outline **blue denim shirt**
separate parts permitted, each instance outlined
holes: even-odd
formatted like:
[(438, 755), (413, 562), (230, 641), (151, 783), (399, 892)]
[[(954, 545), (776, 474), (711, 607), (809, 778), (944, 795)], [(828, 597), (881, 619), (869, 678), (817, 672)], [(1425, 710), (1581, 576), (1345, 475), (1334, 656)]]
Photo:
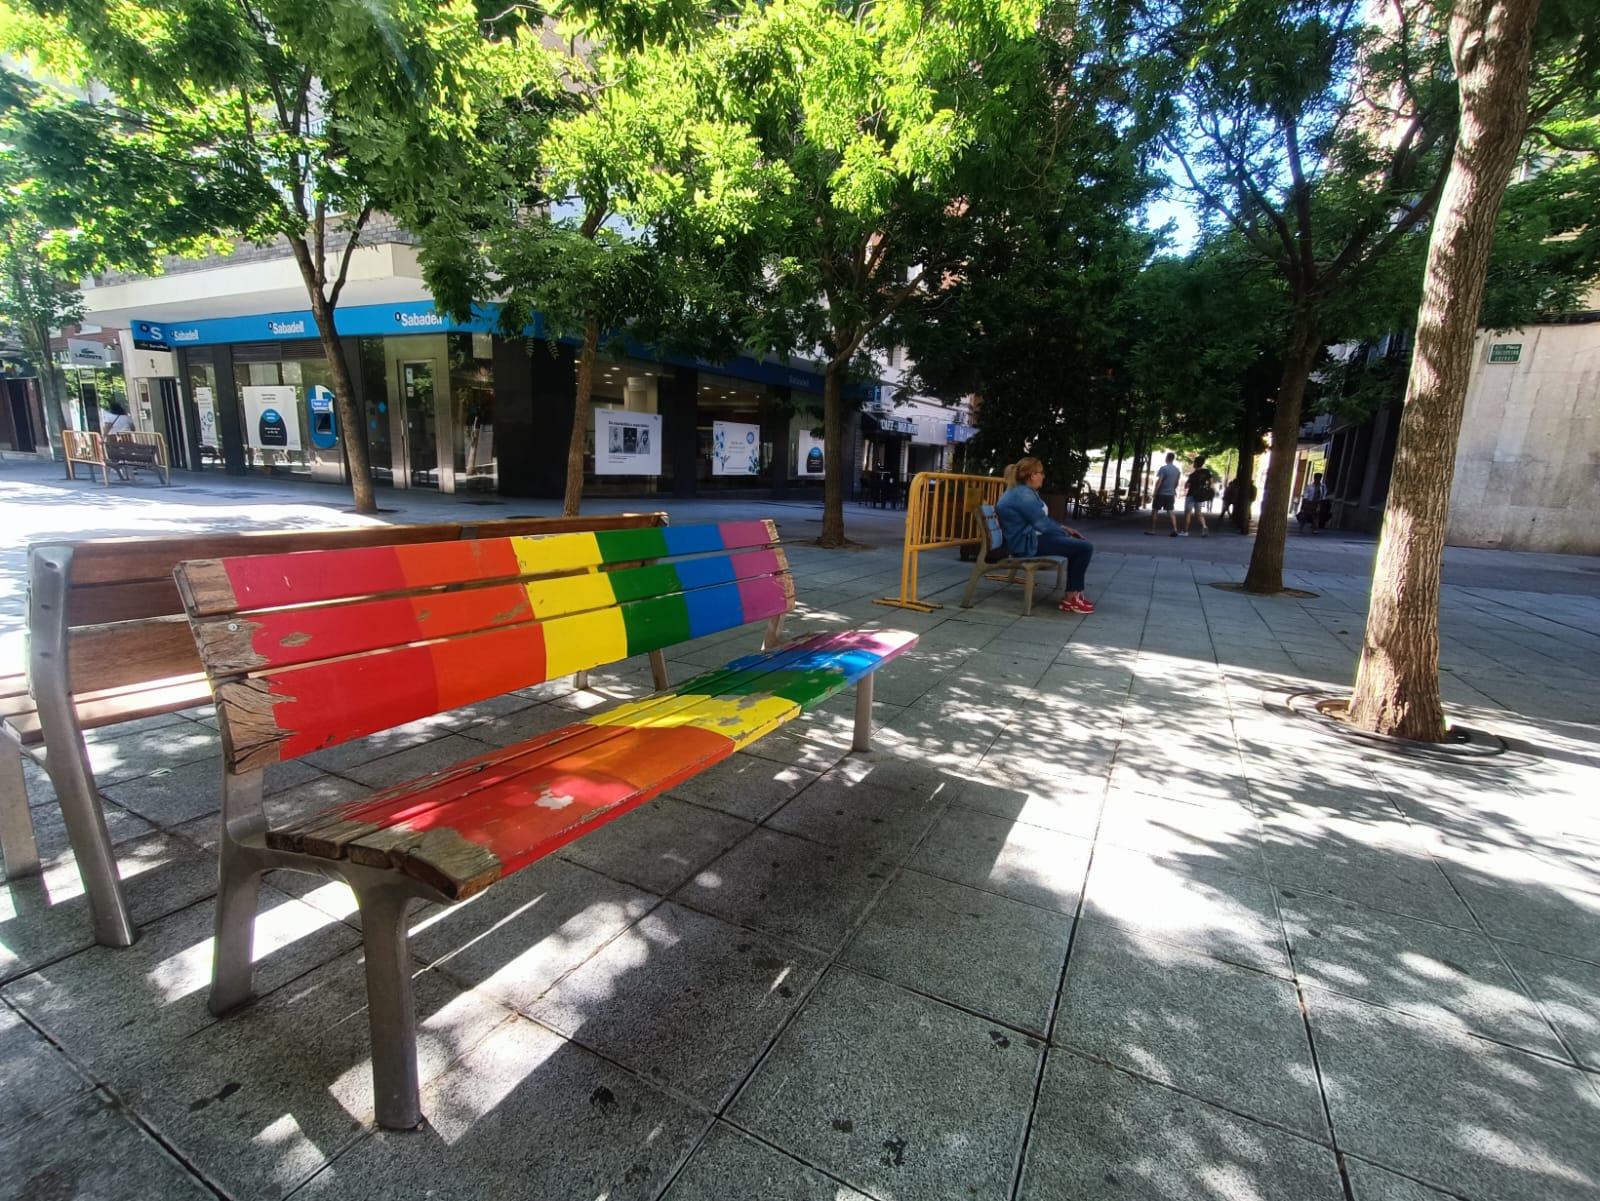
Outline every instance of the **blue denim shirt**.
[(1059, 524), (1050, 519), (1045, 505), (1038, 492), (1028, 485), (1019, 483), (1002, 495), (996, 503), (996, 515), (999, 520), (1008, 552), (1015, 557), (1029, 557), (1037, 553), (1040, 532), (1060, 529)]

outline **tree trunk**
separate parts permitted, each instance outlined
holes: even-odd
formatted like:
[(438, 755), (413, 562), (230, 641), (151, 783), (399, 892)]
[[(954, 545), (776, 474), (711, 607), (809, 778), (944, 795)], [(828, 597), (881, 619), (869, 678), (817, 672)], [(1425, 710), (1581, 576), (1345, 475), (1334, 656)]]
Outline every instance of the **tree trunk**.
[(1242, 442), (1238, 450), (1238, 459), (1235, 472), (1235, 501), (1232, 511), (1233, 523), (1240, 533), (1246, 535), (1250, 534), (1253, 506), (1249, 496), (1254, 474), (1254, 447)]
[(1351, 723), (1369, 731), (1420, 741), (1440, 741), (1447, 737), (1438, 678), (1439, 587), (1449, 498), (1477, 325), (1497, 218), (1526, 126), (1529, 67), (1538, 0), (1458, 0), (1451, 17), (1450, 41), (1461, 100), (1459, 134), (1431, 237), (1415, 345), (1375, 569), (1369, 616), (1350, 709)]
[(356, 514), (371, 515), (377, 512), (372, 480), (364, 415), (356, 407), (354, 390), (336, 331), (334, 305), (329, 302), (319, 279), (320, 263), (314, 262), (310, 247), (300, 238), (290, 238), (290, 248), (300, 269), (323, 350), (328, 362), (346, 459), (349, 466), (354, 506)]
[(1296, 309), (1277, 397), (1268, 472), (1265, 483), (1263, 508), (1250, 562), (1243, 586), (1246, 592), (1271, 595), (1283, 590), (1282, 569), (1304, 392), (1320, 346), (1316, 311), (1304, 302)]
[(826, 364), (824, 375), (824, 439), (825, 447), (824, 512), (818, 544), (830, 548), (843, 548), (846, 544), (843, 517), (844, 483), (847, 477), (848, 463), (844, 441), (844, 419), (842, 389), (847, 360), (833, 358)]
[(597, 361), (599, 336), (599, 320), (593, 316), (585, 320), (583, 340), (579, 355), (572, 431), (569, 443), (563, 510), (564, 517), (579, 515), (584, 483), (583, 460), (584, 443), (588, 428), (595, 366)]

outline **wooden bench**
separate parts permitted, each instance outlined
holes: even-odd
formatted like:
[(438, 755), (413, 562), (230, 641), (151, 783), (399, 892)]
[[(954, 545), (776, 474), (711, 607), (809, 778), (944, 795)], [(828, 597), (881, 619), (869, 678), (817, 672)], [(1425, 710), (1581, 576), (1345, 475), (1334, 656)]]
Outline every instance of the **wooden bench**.
[[(1018, 558), (1003, 554), (991, 558), (997, 548), (1002, 548), (1003, 537), (994, 504), (982, 504), (978, 509), (981, 542), (976, 562), (961, 603), (962, 608), (972, 608), (979, 580), (992, 568), (1009, 569), (1009, 575), (1003, 582), (1015, 583), (1018, 571), (1023, 573), (1023, 616), (1031, 615), (1036, 573), (1043, 567), (1052, 566), (1056, 567), (1056, 589), (1064, 589), (1066, 559), (1062, 556), (1040, 556)], [(998, 574), (989, 576), (998, 580)]]
[[(873, 670), (915, 643), (911, 634), (870, 630), (822, 634), (773, 650), (782, 619), (795, 606), (792, 578), (769, 521), (184, 563), (176, 573), (215, 692), (224, 754), (223, 822), (211, 1010), (222, 1014), (249, 999), (259, 876), (283, 868), (346, 880), (357, 894), (365, 949), (377, 1121), (387, 1129), (409, 1129), (420, 1121), (406, 910), (413, 899), (460, 902), (733, 754), (851, 683), (858, 687), (854, 747), (868, 748)], [(764, 620), (765, 648), (680, 685), (273, 830), (261, 805), (264, 767), (556, 677)]]
[(110, 946), (129, 946), (137, 936), (121, 888), (83, 732), (208, 703), (212, 696), (172, 573), (178, 562), (188, 558), (450, 541), (466, 538), (660, 527), (667, 521), (663, 512), (567, 518), (531, 518), (473, 524), (443, 523), (320, 531), (243, 532), (37, 544), (30, 548), (27, 620), (28, 660), (0, 677), (0, 814), (0, 848), (9, 878), (38, 873), (40, 864), (25, 791), (21, 752), (42, 753), (64, 815), (69, 837), (88, 896), (96, 940)]
[(170, 485), (170, 468), (166, 443), (163, 435), (157, 431), (129, 431), (104, 434), (103, 441), (106, 465), (115, 470), (122, 479), (130, 479), (138, 470), (150, 470), (161, 476), (164, 485)]

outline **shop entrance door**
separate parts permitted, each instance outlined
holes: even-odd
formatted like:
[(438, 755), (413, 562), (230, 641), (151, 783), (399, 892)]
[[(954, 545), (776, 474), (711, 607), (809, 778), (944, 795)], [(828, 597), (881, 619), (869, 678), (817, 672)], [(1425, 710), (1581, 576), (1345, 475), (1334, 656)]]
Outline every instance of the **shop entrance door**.
[(439, 488), (441, 483), (438, 446), (437, 409), (434, 360), (429, 360), (401, 361), (400, 369), (405, 441), (405, 465), (410, 487)]

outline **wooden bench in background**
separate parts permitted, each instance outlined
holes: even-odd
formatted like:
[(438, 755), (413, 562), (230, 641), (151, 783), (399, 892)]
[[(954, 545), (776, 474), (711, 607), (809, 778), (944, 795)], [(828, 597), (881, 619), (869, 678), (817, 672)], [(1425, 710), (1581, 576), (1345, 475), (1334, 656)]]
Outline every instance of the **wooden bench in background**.
[[(646, 529), (665, 525), (664, 512), (357, 528), (340, 530), (209, 533), (172, 537), (93, 540), (39, 544), (29, 548), (28, 661), (0, 675), (0, 715), (6, 737), (0, 737), (0, 848), (9, 878), (35, 874), (41, 869), (25, 791), (21, 752), (43, 753), (88, 897), (96, 940), (110, 946), (129, 946), (137, 936), (120, 884), (83, 732), (210, 702), (210, 686), (191, 634), (172, 571), (182, 559), (339, 549), (592, 530)], [(657, 659), (658, 683), (664, 683), (664, 661)]]
[(103, 485), (109, 486), (111, 473), (115, 471), (123, 479), (131, 478), (131, 473), (141, 470), (153, 471), (161, 477), (164, 484), (170, 485), (170, 467), (164, 435), (157, 431), (126, 431), (107, 434), (66, 430), (62, 433), (68, 479), (76, 479), (76, 465), (99, 469)]
[[(1018, 571), (1023, 573), (1023, 616), (1031, 615), (1036, 573), (1043, 567), (1054, 566), (1056, 570), (1056, 589), (1064, 589), (1066, 559), (1062, 556), (1036, 556), (1028, 558), (1014, 558), (1004, 553), (1002, 534), (994, 504), (982, 504), (978, 510), (981, 543), (976, 563), (961, 603), (962, 608), (971, 608), (980, 578), (993, 569), (1006, 569), (1010, 573), (1002, 582), (1015, 583)], [(996, 571), (990, 578), (1001, 579)]]
[[(344, 879), (355, 890), (363, 923), (377, 1121), (387, 1129), (408, 1129), (420, 1122), (412, 985), (405, 916), (412, 899), (459, 902), (710, 767), (853, 683), (858, 688), (854, 748), (868, 749), (873, 670), (916, 643), (915, 635), (880, 630), (819, 634), (775, 650), (769, 645), (795, 601), (792, 578), (771, 521), (723, 524), (182, 563), (176, 573), (216, 698), (224, 755), (223, 823), (211, 1009), (220, 1015), (249, 999), (258, 881), (265, 870), (288, 869)], [(766, 648), (677, 686), (276, 829), (269, 828), (262, 804), (264, 767), (533, 684), (763, 620), (768, 623)]]

